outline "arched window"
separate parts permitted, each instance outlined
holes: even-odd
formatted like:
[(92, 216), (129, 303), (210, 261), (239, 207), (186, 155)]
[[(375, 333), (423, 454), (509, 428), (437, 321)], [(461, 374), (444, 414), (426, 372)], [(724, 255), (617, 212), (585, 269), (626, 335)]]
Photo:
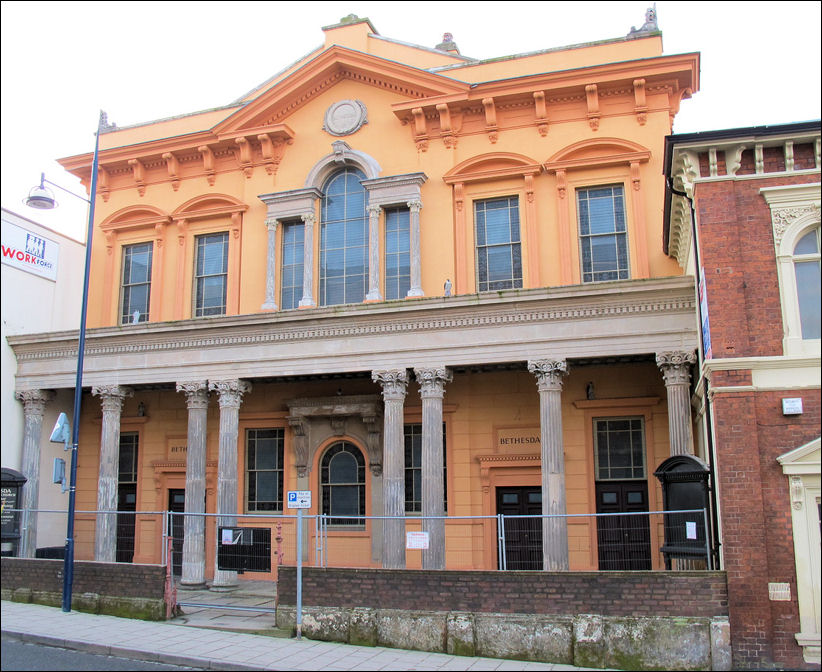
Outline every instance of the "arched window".
[(322, 513), (331, 516), (347, 516), (343, 518), (329, 518), (329, 524), (333, 525), (360, 526), (364, 525), (364, 519), (347, 517), (365, 515), (365, 463), (362, 453), (353, 443), (340, 441), (331, 445), (322, 456), (320, 467), (320, 481), (322, 497)]
[(363, 302), (365, 298), (368, 284), (368, 224), (366, 214), (366, 191), (360, 182), (367, 176), (359, 169), (348, 167), (335, 173), (326, 181), (323, 190), (321, 217), (319, 275), (319, 305), (332, 305)]
[(802, 339), (820, 339), (820, 283), (822, 279), (820, 272), (820, 227), (817, 226), (800, 237), (793, 250), (793, 262), (795, 275)]

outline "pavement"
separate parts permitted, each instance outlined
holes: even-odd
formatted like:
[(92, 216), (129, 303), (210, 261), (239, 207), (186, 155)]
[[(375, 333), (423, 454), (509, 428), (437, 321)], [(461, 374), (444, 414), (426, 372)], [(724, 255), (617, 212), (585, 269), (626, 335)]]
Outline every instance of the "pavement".
[[(590, 669), (557, 664), (529, 662), (490, 658), (457, 656), (447, 654), (316, 641), (303, 637), (299, 640), (275, 627), (273, 612), (267, 611), (274, 608), (274, 584), (270, 582), (243, 582), (238, 590), (224, 593), (211, 590), (178, 591), (177, 600), (181, 605), (182, 615), (168, 621), (154, 622), (85, 613), (76, 611), (64, 612), (58, 607), (5, 601), (0, 602), (0, 628), (3, 638), (99, 654), (212, 670), (414, 670), (541, 671)], [(241, 609), (226, 609), (229, 605)]]

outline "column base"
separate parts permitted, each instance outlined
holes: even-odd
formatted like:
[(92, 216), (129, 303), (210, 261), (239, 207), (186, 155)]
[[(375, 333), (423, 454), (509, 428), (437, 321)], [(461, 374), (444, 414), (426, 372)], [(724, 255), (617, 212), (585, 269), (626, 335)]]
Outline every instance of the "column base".
[(407, 292), (406, 298), (412, 298), (423, 297), (425, 296), (423, 290), (420, 288), (412, 288)]
[(268, 311), (276, 311), (278, 308), (277, 304), (273, 302), (266, 302), (261, 305), (261, 310)]
[(212, 592), (233, 592), (239, 588), (239, 584), (235, 583), (236, 584), (226, 584), (222, 585), (212, 584), (209, 589)]
[(196, 590), (203, 590), (208, 589), (208, 585), (204, 582), (192, 583), (184, 583), (181, 581), (177, 586), (179, 590), (189, 590), (193, 591)]
[(302, 309), (307, 308), (313, 308), (317, 306), (313, 300), (309, 300), (301, 299), (298, 305), (298, 308)]

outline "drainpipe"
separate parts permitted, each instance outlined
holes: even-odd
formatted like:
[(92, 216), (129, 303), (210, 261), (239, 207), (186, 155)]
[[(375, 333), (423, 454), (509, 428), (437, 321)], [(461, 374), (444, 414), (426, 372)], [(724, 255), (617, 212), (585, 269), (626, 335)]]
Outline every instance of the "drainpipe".
[(712, 552), (714, 569), (720, 569), (720, 558), (719, 549), (721, 545), (718, 539), (718, 519), (716, 499), (717, 490), (715, 476), (715, 447), (713, 439), (713, 426), (710, 401), (709, 400), (709, 382), (707, 377), (701, 373), (705, 349), (704, 337), (702, 330), (703, 319), (701, 302), (699, 298), (699, 276), (701, 267), (699, 253), (694, 203), (687, 193), (675, 188), (670, 177), (666, 175), (666, 186), (671, 193), (683, 197), (688, 201), (691, 221), (691, 228), (696, 270), (698, 324), (700, 342), (701, 346), (699, 355), (700, 363), (700, 376), (703, 386), (707, 431), (708, 454), (708, 462), (710, 478), (711, 507), (711, 518), (713, 530), (713, 536)]

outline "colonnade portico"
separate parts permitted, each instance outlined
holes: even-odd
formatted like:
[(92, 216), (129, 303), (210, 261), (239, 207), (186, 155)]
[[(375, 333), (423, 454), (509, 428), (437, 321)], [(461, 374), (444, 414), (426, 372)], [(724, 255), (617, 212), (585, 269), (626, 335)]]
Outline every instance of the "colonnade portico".
[[(411, 370), (419, 386), (422, 408), (422, 529), (429, 534), (429, 548), (421, 555), (424, 569), (445, 568), (445, 526), (443, 462), (443, 402), (448, 383), (453, 382), (453, 369), (446, 366), (422, 366), (371, 371), (371, 379), (382, 388), (382, 413), (376, 396), (334, 397), (333, 410), (324, 408), (331, 403), (324, 397), (290, 400), (288, 422), (294, 430), (294, 456), (299, 488), (313, 489), (309, 476), (314, 452), (320, 445), (317, 433), (309, 440), (308, 425), (316, 418), (326, 418), (330, 434), (354, 436), (367, 449), (372, 477), (371, 513), (386, 516), (382, 524), (373, 525), (372, 559), (388, 569), (405, 567), (405, 479), (404, 410)], [(206, 506), (206, 428), (210, 391), (217, 393), (220, 409), (219, 464), (217, 486), (217, 511), (220, 526), (237, 524), (239, 413), (243, 397), (252, 392), (252, 383), (243, 379), (203, 380), (176, 382), (176, 391), (184, 394), (188, 413), (185, 491), (185, 514), (184, 538), (181, 586), (193, 588), (206, 584), (205, 518)], [(563, 441), (563, 382), (572, 367), (564, 358), (529, 359), (527, 369), (535, 376), (539, 395), (541, 487), (542, 493), (544, 570), (563, 571), (569, 568)], [(95, 560), (115, 561), (117, 534), (116, 520), (118, 464), (121, 411), (125, 399), (135, 394), (132, 387), (121, 385), (94, 386), (91, 393), (101, 399), (102, 420), (97, 508), (103, 513), (96, 518)], [(654, 356), (666, 386), (671, 455), (693, 454), (689, 387), (690, 369), (696, 358), (692, 351), (662, 351)], [(55, 395), (48, 389), (16, 392), (25, 412), (24, 463), (32, 488), (24, 492), (24, 507), (36, 508), (37, 465), (44, 407)], [(237, 573), (215, 570), (214, 587), (227, 589), (237, 584)], [(36, 527), (33, 522), (22, 544), (21, 554), (34, 557)], [(357, 424), (345, 429), (345, 416), (356, 417)]]

